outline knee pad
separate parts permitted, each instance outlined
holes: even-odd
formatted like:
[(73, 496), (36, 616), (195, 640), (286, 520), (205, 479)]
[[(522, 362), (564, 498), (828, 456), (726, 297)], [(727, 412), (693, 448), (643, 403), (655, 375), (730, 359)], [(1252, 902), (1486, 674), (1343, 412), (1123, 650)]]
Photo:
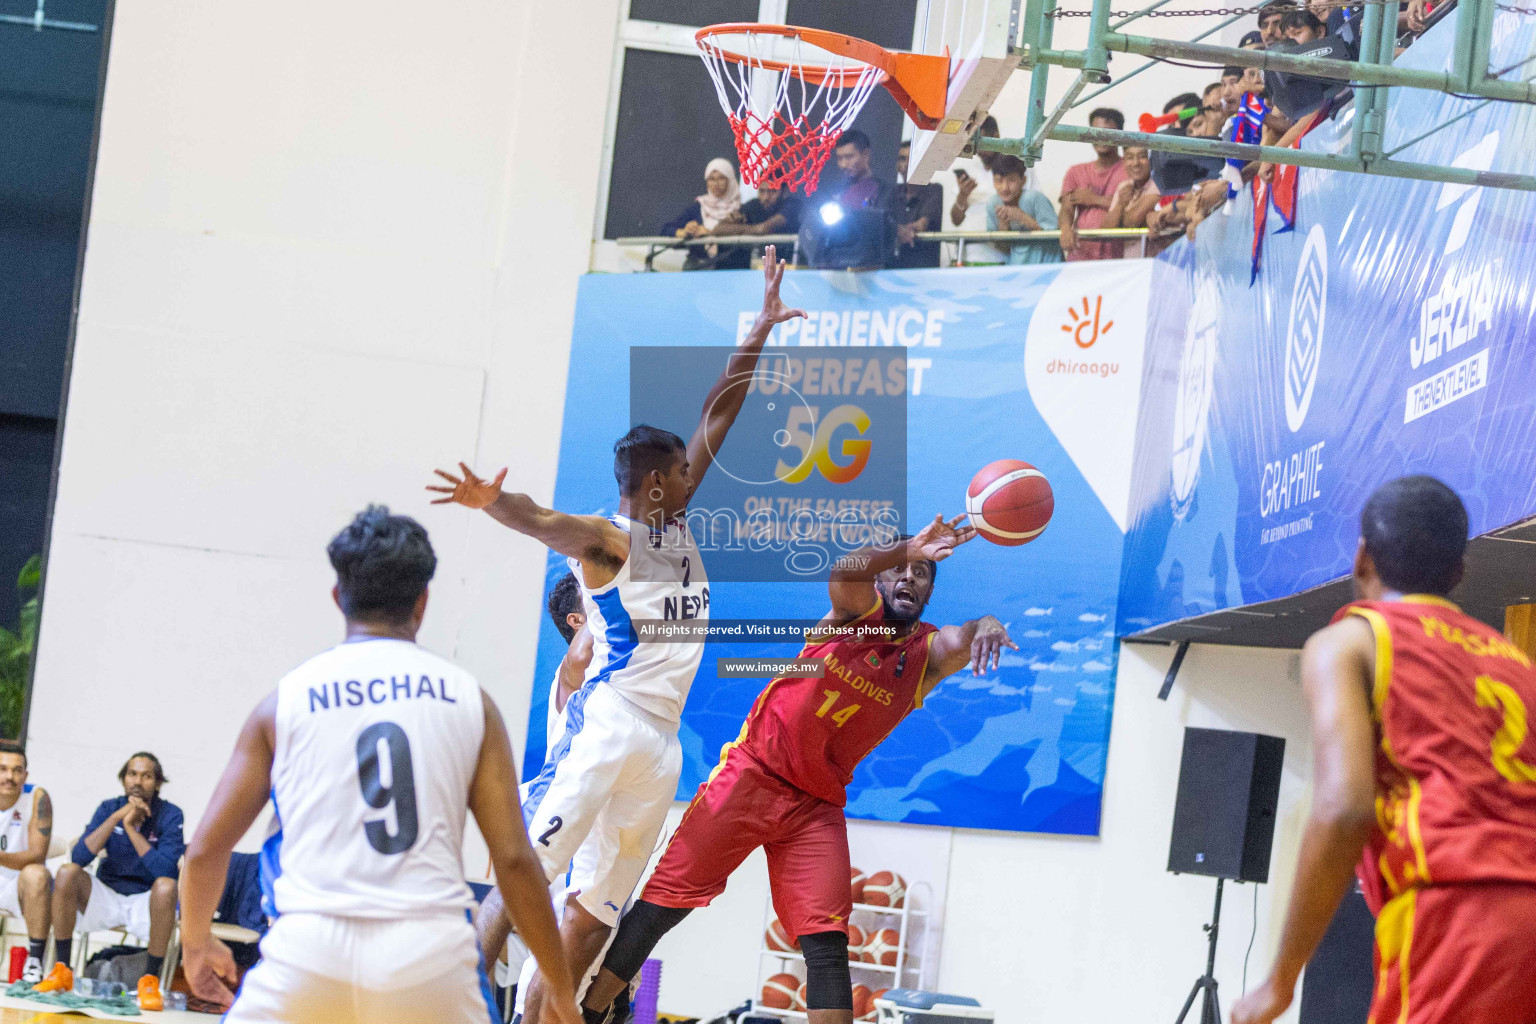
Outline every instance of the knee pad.
[(641, 900), (637, 902), (623, 918), (602, 966), (627, 982), (637, 975), (644, 962), (664, 935), (690, 913), (690, 908), (667, 908)]
[(845, 932), (832, 931), (799, 936), (801, 948), (806, 964), (806, 1009), (853, 1010), (851, 978), (848, 957), (848, 941)]

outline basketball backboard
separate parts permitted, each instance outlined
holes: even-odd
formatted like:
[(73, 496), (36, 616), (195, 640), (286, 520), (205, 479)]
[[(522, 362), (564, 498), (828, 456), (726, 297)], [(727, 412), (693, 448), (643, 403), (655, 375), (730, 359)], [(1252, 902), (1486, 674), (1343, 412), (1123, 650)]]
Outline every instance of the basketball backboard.
[(928, 54), (949, 54), (951, 63), (945, 115), (935, 130), (917, 129), (912, 138), (910, 182), (926, 185), (934, 174), (948, 168), (969, 140), (1018, 66), (1022, 0), (920, 0), (917, 11), (915, 49)]

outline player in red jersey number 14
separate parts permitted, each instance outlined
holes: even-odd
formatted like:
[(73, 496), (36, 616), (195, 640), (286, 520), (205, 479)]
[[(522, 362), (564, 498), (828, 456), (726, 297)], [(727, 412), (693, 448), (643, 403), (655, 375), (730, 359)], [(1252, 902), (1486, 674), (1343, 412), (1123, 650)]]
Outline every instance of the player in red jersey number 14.
[(625, 916), (600, 972), (588, 991), (584, 1013), (590, 1023), (604, 1020), (611, 1004), (671, 926), (724, 891), (728, 877), (755, 848), (765, 847), (774, 906), (782, 924), (798, 939), (807, 965), (806, 1002), (811, 1024), (852, 1024), (853, 1006), (847, 947), (848, 918), (852, 911), (847, 827), (843, 808), (854, 769), (946, 677), (969, 665), (977, 676), (997, 667), (1004, 647), (1017, 649), (1000, 621), (990, 615), (959, 625), (936, 627), (920, 620), (934, 587), (938, 564), (977, 533), (959, 517), (949, 522), (938, 516), (917, 535), (888, 548), (863, 547), (835, 566), (828, 584), (832, 610), (807, 634), (800, 658), (821, 661), (821, 673), (776, 678), (761, 692), (736, 741), (726, 745), (721, 762), (695, 796), (637, 904)]

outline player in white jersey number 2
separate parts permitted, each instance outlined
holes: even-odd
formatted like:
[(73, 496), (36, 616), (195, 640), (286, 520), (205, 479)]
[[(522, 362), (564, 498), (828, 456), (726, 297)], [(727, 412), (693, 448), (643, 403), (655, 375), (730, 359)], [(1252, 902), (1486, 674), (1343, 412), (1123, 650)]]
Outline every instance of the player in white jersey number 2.
[[(684, 519), (690, 501), (742, 407), (762, 348), (775, 325), (805, 312), (785, 307), (778, 293), (785, 269), (770, 245), (764, 255), (765, 294), (760, 314), (706, 398), (702, 415), (689, 441), (652, 426), (638, 425), (616, 443), (614, 470), (621, 496), (616, 516), (570, 515), (538, 506), (528, 495), (502, 492), (506, 469), (485, 481), (461, 463), (462, 476), (437, 471), (451, 486), (430, 487), (450, 501), (486, 511), (497, 521), (567, 556), (578, 579), (595, 649), (580, 689), (568, 700), (562, 734), (552, 738), (542, 773), (523, 787), (523, 810), (533, 844), (551, 881), (577, 860), (568, 888), (562, 937), (572, 969), (581, 980), (596, 958), (648, 862), (675, 794), (682, 761), (677, 732), (683, 706), (703, 652), (698, 640), (636, 643), (634, 620), (708, 619), (708, 579)], [(535, 976), (525, 1000), (524, 1024), (540, 1024), (541, 983)], [(481, 912), (483, 945), (494, 951), (505, 938), (505, 926), (495, 932), (484, 923), (496, 909), (489, 897)]]
[(424, 1021), (479, 1024), (498, 1019), (479, 960), (468, 912), (474, 901), (464, 878), (462, 847), (466, 808), (475, 814), (509, 912), (549, 981), (550, 1012), (558, 1024), (580, 1024), (571, 974), (564, 960), (543, 874), (519, 818), (510, 743), (498, 709), (468, 672), (415, 644), (436, 563), (426, 532), (413, 520), (370, 506), (332, 541), (328, 550), (338, 581), (333, 593), (346, 618), (346, 640), (287, 674), (248, 719), (187, 855), (182, 888), (182, 938), (188, 977), (195, 995), (227, 1006), (236, 972), (228, 950), (209, 931), (233, 849), (271, 798), (280, 828), (262, 850), (262, 882), (275, 922), (261, 944), (262, 961), (246, 975), (225, 1019), (232, 1024), (417, 1024)]

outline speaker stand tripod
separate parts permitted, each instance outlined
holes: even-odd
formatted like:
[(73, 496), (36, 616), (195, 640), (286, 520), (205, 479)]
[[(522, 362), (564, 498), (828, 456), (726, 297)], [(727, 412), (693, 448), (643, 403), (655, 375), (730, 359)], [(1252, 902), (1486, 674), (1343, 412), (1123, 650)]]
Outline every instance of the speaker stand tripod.
[(1190, 1011), (1197, 996), (1202, 996), (1202, 1008), (1198, 1024), (1221, 1024), (1222, 1019), (1218, 995), (1218, 987), (1214, 973), (1224, 879), (1217, 878), (1215, 900), (1211, 922), (1203, 926), (1208, 935), (1208, 960), (1205, 974), (1196, 980), (1175, 1023), (1183, 1024)]

